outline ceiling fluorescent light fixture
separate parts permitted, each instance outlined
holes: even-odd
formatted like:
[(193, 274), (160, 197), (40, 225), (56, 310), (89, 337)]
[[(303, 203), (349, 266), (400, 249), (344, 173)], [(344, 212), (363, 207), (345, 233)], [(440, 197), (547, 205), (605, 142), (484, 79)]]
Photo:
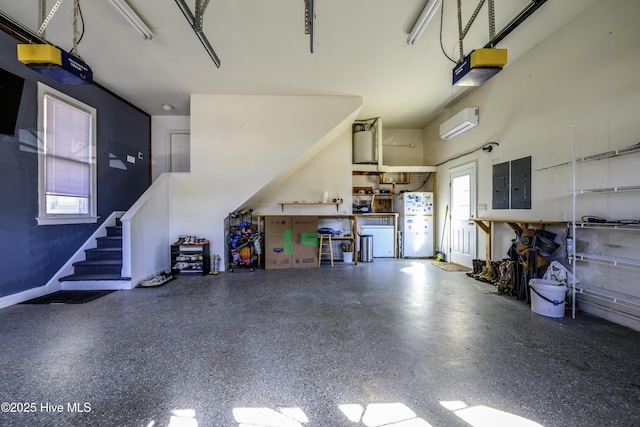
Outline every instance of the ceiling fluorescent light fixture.
[(129, 5), (125, 0), (110, 0), (110, 2), (122, 15), (142, 36), (145, 40), (149, 40), (153, 38), (153, 33), (149, 27), (145, 24), (141, 18)]
[(414, 45), (418, 40), (434, 15), (436, 11), (441, 4), (443, 0), (428, 0), (422, 12), (410, 33), (406, 43)]

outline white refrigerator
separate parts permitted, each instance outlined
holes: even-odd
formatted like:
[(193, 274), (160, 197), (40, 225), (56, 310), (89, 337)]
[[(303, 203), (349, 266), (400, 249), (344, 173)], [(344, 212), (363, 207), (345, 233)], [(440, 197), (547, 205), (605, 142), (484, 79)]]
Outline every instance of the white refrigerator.
[(433, 193), (429, 192), (406, 192), (400, 195), (401, 201), (399, 204), (399, 225), (402, 232), (402, 257), (425, 258), (434, 257), (434, 242)]

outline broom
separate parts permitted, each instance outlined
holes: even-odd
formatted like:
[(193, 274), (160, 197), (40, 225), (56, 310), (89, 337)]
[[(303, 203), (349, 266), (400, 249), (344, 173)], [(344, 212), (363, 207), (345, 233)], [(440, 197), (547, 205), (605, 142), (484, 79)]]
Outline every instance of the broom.
[(446, 255), (442, 250), (445, 233), (448, 214), (448, 204), (446, 207), (445, 218), (443, 226), (442, 238), (441, 239), (440, 250), (436, 250), (436, 256), (435, 261), (440, 262), (446, 262)]

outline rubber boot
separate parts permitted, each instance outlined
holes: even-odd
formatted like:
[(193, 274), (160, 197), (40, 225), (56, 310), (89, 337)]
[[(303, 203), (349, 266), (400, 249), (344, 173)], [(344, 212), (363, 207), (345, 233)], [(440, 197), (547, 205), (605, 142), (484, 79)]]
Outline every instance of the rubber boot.
[(493, 284), (493, 282), (496, 278), (496, 274), (495, 270), (496, 262), (492, 261), (491, 260), (488, 270), (487, 274), (483, 276), (481, 280), (487, 283), (489, 283)]
[(493, 285), (497, 285), (500, 279), (500, 267), (502, 263), (502, 261), (497, 261), (494, 263), (492, 263), (493, 277), (490, 281)]
[(476, 279), (477, 280), (483, 281), (486, 275), (487, 276), (490, 272), (490, 266), (487, 266), (486, 264), (482, 266), (481, 273), (477, 274), (479, 275), (474, 276)]
[(486, 274), (486, 266), (481, 262), (479, 262), (478, 265), (478, 272), (473, 275), (472, 277), (477, 280), (479, 280), (479, 276), (484, 273)]
[(467, 276), (472, 277), (473, 277), (481, 272), (481, 260), (477, 259), (473, 259), (475, 260), (472, 260), (473, 267), (473, 271), (469, 272), (466, 273)]

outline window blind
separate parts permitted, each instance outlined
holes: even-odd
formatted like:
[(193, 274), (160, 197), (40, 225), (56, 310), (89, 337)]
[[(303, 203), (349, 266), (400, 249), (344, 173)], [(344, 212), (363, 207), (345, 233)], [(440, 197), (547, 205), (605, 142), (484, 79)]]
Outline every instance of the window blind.
[(90, 194), (91, 172), (91, 118), (90, 114), (63, 102), (50, 95), (45, 95), (45, 102), (46, 126), (45, 133), (45, 155), (46, 193), (50, 195), (71, 196), (88, 198)]

